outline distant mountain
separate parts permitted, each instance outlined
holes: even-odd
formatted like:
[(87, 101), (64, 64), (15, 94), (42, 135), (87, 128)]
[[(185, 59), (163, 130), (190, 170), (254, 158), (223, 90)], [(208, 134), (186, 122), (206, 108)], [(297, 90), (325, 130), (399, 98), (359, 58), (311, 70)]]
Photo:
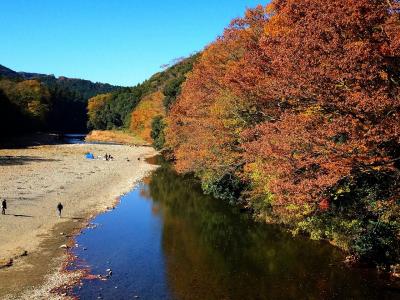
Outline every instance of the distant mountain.
[(0, 65), (0, 79), (1, 77), (12, 78), (18, 78), (21, 76), (18, 73), (2, 65)]
[(75, 94), (86, 101), (90, 98), (98, 94), (107, 93), (117, 90), (121, 88), (120, 86), (114, 86), (109, 84), (96, 82), (96, 83), (88, 80), (73, 78), (63, 77), (65, 76), (56, 77), (52, 74), (46, 74), (27, 72), (17, 72), (2, 65), (0, 65), (0, 78), (7, 78), (25, 80), (37, 79), (44, 84), (51, 90), (56, 89), (68, 89), (70, 92)]
[(19, 75), (24, 79), (37, 79), (46, 77), (50, 76), (54, 77), (54, 75), (52, 74), (50, 75), (37, 73), (23, 72), (18, 72)]
[(22, 72), (18, 72), (6, 67), (2, 65), (0, 65), (0, 78), (9, 78), (28, 79), (36, 79), (45, 77), (49, 76), (53, 76), (54, 78), (54, 75), (49, 75), (37, 73)]

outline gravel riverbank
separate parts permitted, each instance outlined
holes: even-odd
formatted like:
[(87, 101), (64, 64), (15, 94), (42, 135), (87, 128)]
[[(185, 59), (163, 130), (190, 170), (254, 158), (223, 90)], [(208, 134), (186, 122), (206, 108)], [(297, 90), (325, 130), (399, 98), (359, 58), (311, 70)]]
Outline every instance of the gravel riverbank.
[[(60, 246), (67, 243), (75, 232), (84, 226), (89, 218), (113, 206), (117, 197), (127, 192), (139, 181), (156, 167), (145, 162), (144, 158), (156, 155), (154, 148), (119, 145), (106, 145), (75, 144), (71, 145), (57, 145), (41, 146), (19, 149), (0, 149), (0, 197), (7, 199), (8, 208), (6, 216), (0, 215), (0, 297), (6, 299), (22, 297), (24, 290), (40, 286), (45, 282), (58, 281), (48, 277), (60, 268), (65, 252)], [(59, 201), (64, 205), (63, 216), (59, 218), (56, 212), (56, 206)], [(101, 158), (106, 152), (114, 157), (114, 161), (106, 161)], [(92, 160), (84, 158), (87, 152), (93, 153), (96, 159)], [(47, 288), (42, 288), (42, 295), (52, 287), (50, 283)], [(12, 266), (1, 268), (1, 266), (7, 264)]]

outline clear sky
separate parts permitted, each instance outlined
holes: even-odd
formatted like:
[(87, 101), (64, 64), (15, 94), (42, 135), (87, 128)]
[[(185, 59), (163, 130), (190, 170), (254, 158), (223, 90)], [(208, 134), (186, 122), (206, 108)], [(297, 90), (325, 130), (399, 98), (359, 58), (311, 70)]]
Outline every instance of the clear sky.
[(67, 76), (120, 85), (131, 86), (143, 81), (154, 73), (160, 70), (160, 66), (169, 62), (175, 58), (188, 55), (203, 48), (221, 34), (232, 18), (243, 15), (246, 7), (253, 7), (259, 4), (266, 4), (267, 0), (56, 0), (0, 0), (0, 63), (14, 70)]

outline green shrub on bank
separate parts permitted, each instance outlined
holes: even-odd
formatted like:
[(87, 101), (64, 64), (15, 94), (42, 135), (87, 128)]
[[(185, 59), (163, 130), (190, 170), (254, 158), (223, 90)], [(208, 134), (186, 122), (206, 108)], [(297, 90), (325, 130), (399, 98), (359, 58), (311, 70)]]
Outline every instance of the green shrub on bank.
[(238, 204), (242, 203), (242, 193), (246, 188), (246, 184), (239, 179), (235, 174), (226, 173), (221, 176), (216, 178), (212, 176), (206, 176), (202, 177), (202, 187), (205, 193), (213, 195), (215, 198), (225, 200), (232, 204)]
[(330, 208), (323, 211), (316, 209), (302, 220), (296, 222), (293, 228), (293, 233), (306, 232), (313, 240), (325, 239), (351, 254), (357, 261), (384, 267), (400, 262), (400, 210), (399, 199), (396, 199), (396, 191), (399, 187), (399, 176), (394, 173), (382, 173), (375, 171), (362, 173), (350, 180), (343, 181), (341, 185), (330, 192)]
[(156, 116), (153, 120), (151, 126), (151, 137), (153, 140), (153, 146), (158, 150), (160, 150), (164, 148), (165, 140), (164, 130), (166, 126), (166, 125), (162, 116)]

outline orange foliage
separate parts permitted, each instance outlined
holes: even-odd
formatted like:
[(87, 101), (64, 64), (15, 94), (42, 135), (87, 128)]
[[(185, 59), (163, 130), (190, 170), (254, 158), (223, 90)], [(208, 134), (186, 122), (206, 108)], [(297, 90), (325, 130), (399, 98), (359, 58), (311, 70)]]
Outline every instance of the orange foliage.
[(203, 176), (236, 172), (244, 166), (242, 177), (251, 181), (258, 198), (271, 191), (274, 195), (273, 204), (312, 203), (317, 206), (342, 179), (378, 166), (388, 170), (393, 169), (400, 142), (400, 95), (399, 91), (400, 73), (400, 27), (398, 1), (344, 0), (276, 0), (266, 9), (260, 6), (247, 12), (244, 18), (235, 20), (219, 39), (206, 48), (183, 87), (182, 93), (168, 117), (167, 143), (174, 150), (178, 171), (193, 171)]
[(108, 93), (106, 94), (100, 94), (89, 99), (87, 108), (88, 110), (88, 122), (91, 127), (96, 128), (106, 128), (104, 120), (100, 115), (105, 105), (110, 101), (112, 97), (112, 93)]
[(131, 118), (130, 129), (133, 133), (151, 144), (152, 140), (150, 135), (151, 131), (151, 125), (153, 118), (159, 115), (165, 115), (165, 112), (163, 104), (164, 94), (160, 91), (151, 94), (143, 98), (138, 105), (131, 114)]

